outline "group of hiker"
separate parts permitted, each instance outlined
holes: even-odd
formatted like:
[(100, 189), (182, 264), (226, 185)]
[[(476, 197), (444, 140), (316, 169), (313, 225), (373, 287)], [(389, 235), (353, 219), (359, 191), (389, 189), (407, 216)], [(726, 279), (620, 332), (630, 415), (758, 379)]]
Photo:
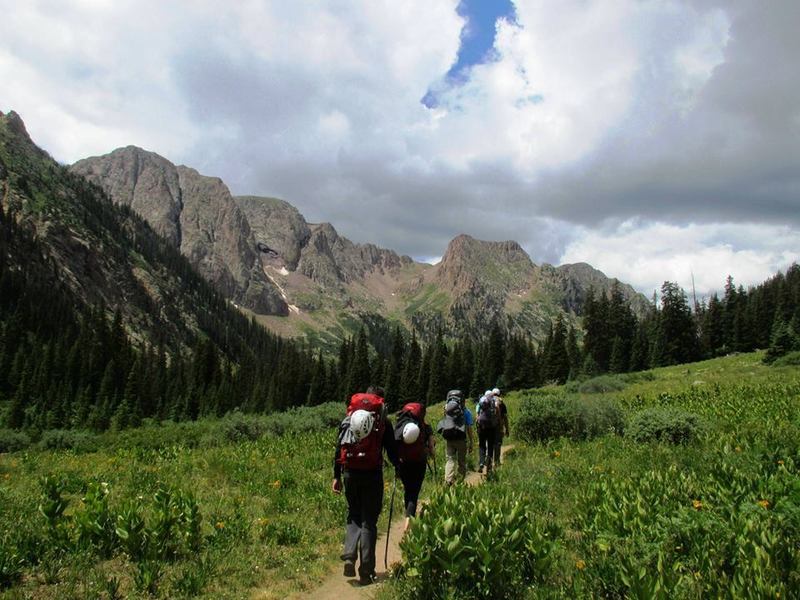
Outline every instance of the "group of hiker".
[[(341, 558), (344, 562), (343, 574), (347, 577), (356, 577), (356, 560), (359, 559), (358, 576), (360, 584), (366, 585), (375, 581), (377, 522), (382, 508), (384, 491), (383, 466), (386, 459), (392, 465), (403, 486), (406, 530), (417, 511), (417, 505), (426, 471), (431, 469), (428, 458), (433, 457), (435, 470), (435, 439), (432, 428), (425, 420), (426, 408), (422, 403), (408, 402), (397, 414), (396, 425), (392, 426), (384, 400), (384, 389), (372, 385), (366, 392), (354, 394), (349, 401), (345, 418), (340, 425), (336, 447), (332, 488), (335, 494), (344, 492), (348, 507), (344, 546)], [(452, 390), (447, 394), (443, 417), (438, 423), (436, 430), (446, 441), (445, 484), (451, 485), (464, 480), (467, 470), (467, 456), (473, 449), (476, 427), (479, 444), (479, 472), (490, 475), (494, 466), (499, 465), (503, 436), (509, 434), (507, 410), (498, 388), (486, 391), (476, 402), (474, 417), (461, 390)]]

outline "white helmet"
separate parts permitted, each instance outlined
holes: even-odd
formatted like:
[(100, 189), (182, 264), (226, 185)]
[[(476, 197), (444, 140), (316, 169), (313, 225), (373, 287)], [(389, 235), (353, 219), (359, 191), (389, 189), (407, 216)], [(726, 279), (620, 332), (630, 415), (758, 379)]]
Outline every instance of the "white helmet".
[(350, 428), (356, 440), (359, 441), (368, 436), (374, 425), (374, 416), (372, 412), (361, 409), (360, 408), (352, 413), (350, 421)]
[(492, 390), (492, 394), (496, 396), (498, 396), (500, 395), (500, 391), (499, 388), (495, 388)]
[(414, 423), (407, 423), (403, 429), (402, 435), (404, 443), (408, 444), (412, 444), (418, 440), (420, 433), (420, 429), (418, 425)]
[(486, 390), (484, 394), (484, 396), (488, 397), (492, 395), (493, 393), (493, 391), (491, 390)]

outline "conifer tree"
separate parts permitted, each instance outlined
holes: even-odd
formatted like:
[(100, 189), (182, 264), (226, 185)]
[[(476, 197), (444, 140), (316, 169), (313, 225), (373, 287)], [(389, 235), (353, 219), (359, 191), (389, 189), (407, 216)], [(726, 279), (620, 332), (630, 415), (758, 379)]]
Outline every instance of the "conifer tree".
[(412, 330), (412, 335), (404, 362), (403, 373), (401, 379), (401, 389), (399, 395), (399, 404), (402, 405), (408, 402), (414, 402), (419, 400), (422, 395), (419, 379), (420, 366), (422, 361), (421, 350), (416, 338), (416, 334)]
[(699, 346), (695, 324), (690, 311), (685, 293), (676, 283), (665, 282), (662, 286), (662, 307), (659, 320), (660, 338), (659, 342), (663, 345), (659, 359), (659, 365), (669, 365), (690, 362), (697, 359), (699, 354)]

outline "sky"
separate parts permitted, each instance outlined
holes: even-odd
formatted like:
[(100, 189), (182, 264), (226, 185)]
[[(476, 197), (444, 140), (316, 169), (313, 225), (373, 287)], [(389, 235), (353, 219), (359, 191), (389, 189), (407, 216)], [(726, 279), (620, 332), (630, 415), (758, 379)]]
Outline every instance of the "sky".
[(296, 206), (310, 222), (328, 221), (352, 241), (375, 243), (421, 260), (436, 261), (452, 238), (463, 232), (481, 240), (518, 240), (536, 263), (586, 262), (650, 295), (667, 279), (702, 294), (722, 290), (727, 274), (744, 286), (757, 284), (800, 259), (800, 35), (800, 3), (795, 0), (558, 0), (424, 0), (192, 1), (118, 0), (26, 1), (0, 0), (0, 111), (17, 110), (35, 141), (63, 164), (132, 144), (226, 181), (233, 193), (281, 197)]

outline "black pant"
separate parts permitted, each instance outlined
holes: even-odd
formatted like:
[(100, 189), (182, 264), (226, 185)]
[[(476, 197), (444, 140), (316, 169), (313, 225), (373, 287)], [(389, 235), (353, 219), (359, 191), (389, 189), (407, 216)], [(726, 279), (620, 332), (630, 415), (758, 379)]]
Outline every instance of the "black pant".
[(403, 484), (404, 490), (404, 497), (405, 517), (411, 517), (416, 516), (417, 505), (419, 496), (426, 472), (427, 462), (416, 463), (411, 462), (401, 463), (398, 474)]
[(494, 449), (494, 462), (495, 466), (499, 466), (501, 462), (501, 450), (504, 437), (504, 432), (501, 425), (496, 430), (495, 444)]
[(479, 462), (481, 466), (485, 465), (488, 473), (492, 468), (492, 457), (494, 453), (497, 428), (478, 424), (479, 451)]
[(382, 469), (368, 471), (345, 470), (343, 480), (348, 508), (346, 531), (342, 560), (355, 561), (360, 552), (359, 577), (366, 577), (375, 573), (375, 550), (377, 538), (377, 522), (381, 510), (384, 490)]

